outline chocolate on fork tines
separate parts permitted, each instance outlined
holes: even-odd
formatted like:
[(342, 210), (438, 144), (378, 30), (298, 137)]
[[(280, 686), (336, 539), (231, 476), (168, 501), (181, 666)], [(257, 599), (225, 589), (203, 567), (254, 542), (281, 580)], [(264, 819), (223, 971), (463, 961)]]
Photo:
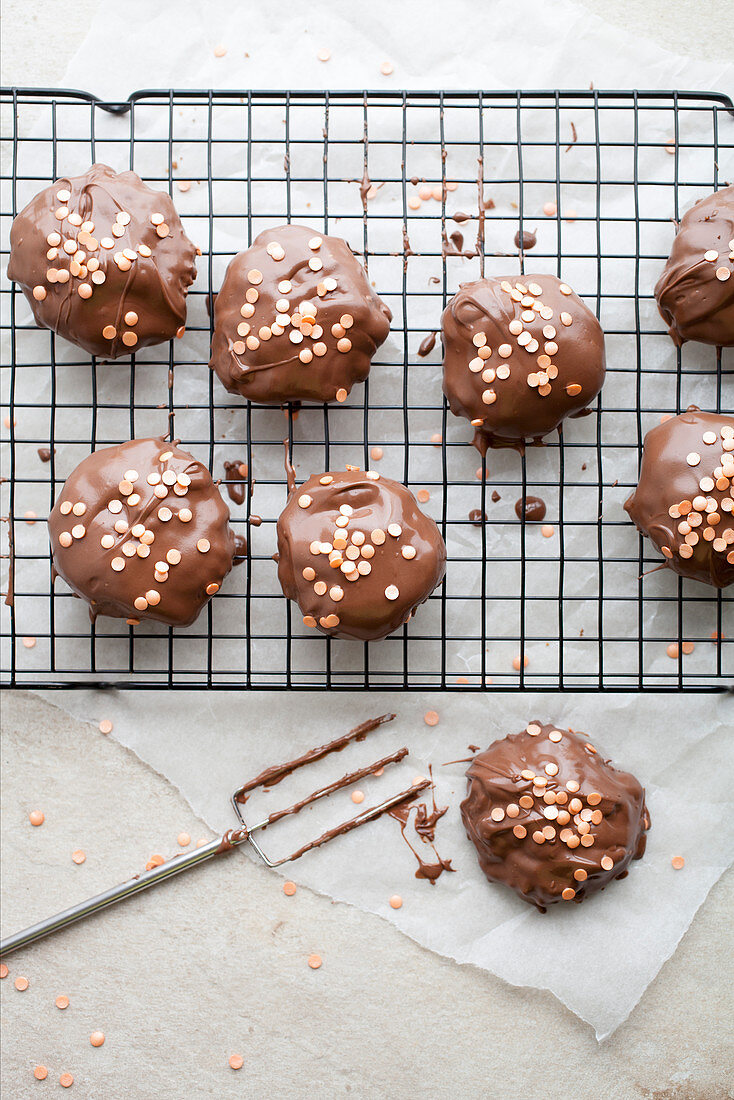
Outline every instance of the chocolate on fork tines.
[(270, 867), (276, 867), (299, 858), (306, 853), (377, 818), (402, 803), (412, 800), (430, 786), (429, 780), (421, 779), (383, 801), (300, 845), (288, 855), (274, 860), (268, 857), (254, 838), (253, 834), (358, 781), (404, 759), (409, 750), (405, 747), (346, 774), (286, 807), (271, 812), (266, 818), (251, 825), (245, 820), (243, 808), (252, 792), (259, 788), (270, 788), (297, 770), (366, 737), (372, 731), (395, 718), (395, 713), (388, 713), (362, 723), (348, 732), (283, 764), (270, 767), (237, 789), (232, 796), (232, 802), (239, 820), (239, 825), (201, 847), (182, 854), (58, 914), (10, 936), (0, 942), (0, 957), (40, 939), (79, 920), (175, 875), (248, 842), (260, 858)]

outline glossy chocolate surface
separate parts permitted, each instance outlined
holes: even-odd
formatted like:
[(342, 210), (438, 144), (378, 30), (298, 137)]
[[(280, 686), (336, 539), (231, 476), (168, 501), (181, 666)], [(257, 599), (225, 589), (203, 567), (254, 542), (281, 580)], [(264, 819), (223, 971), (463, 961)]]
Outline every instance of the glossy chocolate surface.
[(670, 568), (681, 575), (723, 588), (734, 582), (734, 417), (704, 412), (693, 407), (648, 431), (645, 437), (638, 486), (625, 503), (625, 509), (641, 533), (649, 538)]
[(666, 265), (655, 288), (655, 295), (661, 315), (668, 326), (670, 335), (678, 347), (688, 340), (728, 347), (734, 346), (734, 185), (721, 189), (701, 199), (683, 216)]
[(345, 401), (353, 385), (366, 379), (374, 353), (387, 337), (392, 313), (372, 289), (364, 269), (344, 240), (297, 225), (284, 225), (263, 231), (248, 249), (238, 254), (230, 263), (214, 307), (214, 330), (210, 364), (228, 391), (261, 403), (279, 404), (300, 399), (321, 402)]
[(445, 545), (436, 524), (420, 510), (412, 493), (401, 484), (371, 471), (350, 470), (316, 475), (292, 492), (277, 524), (279, 561), (278, 576), (285, 596), (299, 604), (305, 625), (335, 637), (368, 640), (380, 639), (398, 629), (432, 593), (444, 576), (446, 557)]
[(152, 619), (178, 627), (192, 623), (232, 567), (236, 541), (229, 525), (229, 511), (205, 466), (177, 446), (160, 438), (142, 438), (96, 451), (83, 460), (69, 476), (49, 516), (49, 529), (55, 569), (77, 595), (89, 602), (90, 616), (106, 615), (134, 620)]
[(584, 735), (549, 724), (531, 722), (523, 732), (500, 739), (475, 757), (467, 771), (468, 793), (460, 808), (467, 835), (476, 848), (480, 866), (490, 882), (501, 882), (541, 911), (560, 901), (581, 901), (627, 873), (629, 862), (644, 855), (649, 820), (643, 789), (634, 776), (618, 770), (601, 757)]
[(187, 237), (169, 195), (148, 188), (133, 171), (117, 173), (104, 164), (95, 164), (82, 176), (61, 178), (38, 194), (15, 219), (10, 231), (11, 251), (7, 276), (21, 286), (39, 325), (50, 329), (93, 355), (113, 359), (184, 334), (187, 290), (196, 277), (195, 247)]
[(596, 399), (605, 378), (604, 334), (595, 316), (569, 286), (551, 275), (531, 275), (520, 278), (487, 278), (463, 285), (444, 311), (442, 321), (444, 356), (444, 390), (453, 414), (467, 418), (475, 429), (475, 443), (482, 451), (489, 445), (520, 445), (529, 440), (539, 440), (560, 426), (564, 418), (587, 408)]

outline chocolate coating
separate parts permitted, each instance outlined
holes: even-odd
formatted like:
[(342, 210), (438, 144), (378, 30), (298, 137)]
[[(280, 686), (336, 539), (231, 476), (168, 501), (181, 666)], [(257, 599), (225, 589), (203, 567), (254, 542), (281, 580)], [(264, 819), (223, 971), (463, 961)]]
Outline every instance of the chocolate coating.
[(286, 597), (298, 603), (306, 625), (334, 637), (373, 640), (387, 636), (404, 624), (444, 578), (446, 548), (436, 523), (420, 510), (412, 493), (403, 485), (371, 471), (352, 470), (316, 475), (291, 493), (277, 524), (280, 584)]
[(228, 391), (261, 403), (276, 404), (297, 400), (344, 401), (355, 382), (362, 382), (368, 374), (373, 354), (388, 336), (391, 312), (371, 288), (365, 272), (345, 241), (299, 225), (284, 225), (263, 231), (248, 249), (238, 254), (230, 263), (214, 307), (214, 330), (210, 364)]
[(693, 407), (648, 431), (645, 437), (638, 486), (623, 505), (640, 532), (648, 537), (671, 569), (683, 576), (722, 588), (734, 582), (734, 417), (704, 412)]
[(141, 438), (99, 450), (85, 458), (69, 476), (51, 512), (48, 523), (55, 568), (77, 595), (89, 602), (91, 619), (104, 615), (142, 620), (152, 619), (176, 626), (190, 625), (232, 567), (235, 545), (228, 509), (206, 467), (176, 445), (161, 438)]
[(475, 444), (483, 451), (487, 445), (521, 445), (526, 439), (537, 440), (559, 427), (564, 418), (588, 407), (600, 391), (605, 375), (604, 334), (595, 316), (568, 285), (549, 275), (533, 275), (520, 278), (487, 278), (463, 285), (443, 312), (444, 379), (443, 388), (453, 414), (469, 419), (475, 430)]
[(683, 216), (668, 260), (655, 288), (655, 295), (661, 315), (669, 328), (669, 334), (678, 347), (688, 340), (726, 347), (734, 346), (734, 189), (734, 185), (721, 189), (701, 199)]
[(626, 874), (629, 862), (643, 856), (650, 822), (641, 785), (633, 775), (617, 770), (590, 745), (585, 735), (534, 721), (523, 731), (497, 741), (474, 758), (467, 771), (468, 793), (460, 809), (468, 838), (474, 843), (481, 868), (490, 881), (503, 883), (542, 912), (558, 901), (583, 900)]
[(11, 252), (7, 276), (20, 284), (32, 308), (35, 321), (94, 355), (112, 359), (182, 334), (186, 316), (186, 294), (195, 277), (195, 247), (187, 237), (169, 195), (148, 188), (132, 170), (118, 174), (104, 164), (95, 164), (81, 176), (61, 178), (38, 194), (15, 219), (10, 230)]

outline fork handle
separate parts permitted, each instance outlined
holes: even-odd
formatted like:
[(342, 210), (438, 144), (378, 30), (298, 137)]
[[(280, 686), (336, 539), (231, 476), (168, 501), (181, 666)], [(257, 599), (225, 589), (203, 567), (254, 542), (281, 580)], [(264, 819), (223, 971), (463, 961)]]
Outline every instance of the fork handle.
[(179, 855), (150, 870), (134, 876), (123, 883), (10, 936), (0, 942), (0, 957), (43, 938), (80, 920), (210, 859), (231, 850), (248, 839), (248, 831), (244, 828), (229, 831), (201, 847)]

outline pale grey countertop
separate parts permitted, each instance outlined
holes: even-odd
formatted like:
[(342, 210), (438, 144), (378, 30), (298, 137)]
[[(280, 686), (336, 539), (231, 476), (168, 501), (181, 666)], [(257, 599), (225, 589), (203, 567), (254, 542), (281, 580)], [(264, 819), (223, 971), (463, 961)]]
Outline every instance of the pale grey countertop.
[[(548, 993), (511, 988), (487, 973), (454, 964), (423, 950), (382, 920), (299, 889), (295, 899), (283, 896), (280, 879), (235, 853), (9, 959), (10, 974), (0, 985), (3, 1032), (1, 1085), (7, 1100), (64, 1093), (57, 1080), (67, 1070), (76, 1079), (68, 1095), (98, 1100), (215, 1097), (419, 1097), (662, 1100), (713, 1100), (732, 1096), (734, 1049), (724, 1026), (734, 980), (730, 931), (734, 883), (731, 874), (715, 886), (672, 959), (663, 968), (626, 1024), (600, 1048), (590, 1030)], [(182, 830), (196, 838), (208, 835), (173, 787), (110, 739), (30, 694), (5, 692), (2, 701), (2, 824), (3, 918), (6, 933), (112, 884), (157, 852), (170, 855)], [(3, 0), (4, 84), (52, 85), (60, 80), (68, 54), (83, 35), (98, 0), (59, 5), (48, 0)], [(732, 0), (582, 1), (587, 8), (679, 52), (725, 59), (734, 53)], [(44, 810), (47, 822), (36, 830), (28, 824), (28, 810)], [(107, 1034), (104, 1047), (92, 1049), (87, 1037), (97, 1027)], [(311, 951), (324, 955), (324, 967), (312, 972), (305, 963)], [(244, 1055), (244, 1069), (234, 1073), (226, 1063), (233, 1051)], [(76, 867), (69, 856), (76, 847), (88, 851), (87, 863)], [(44, 1084), (32, 1079), (37, 1062), (50, 1069)], [(30, 979), (27, 992), (17, 992), (12, 981), (21, 973)], [(63, 1013), (53, 1004), (62, 992), (72, 1003)], [(53, 50), (44, 32), (53, 25)]]

